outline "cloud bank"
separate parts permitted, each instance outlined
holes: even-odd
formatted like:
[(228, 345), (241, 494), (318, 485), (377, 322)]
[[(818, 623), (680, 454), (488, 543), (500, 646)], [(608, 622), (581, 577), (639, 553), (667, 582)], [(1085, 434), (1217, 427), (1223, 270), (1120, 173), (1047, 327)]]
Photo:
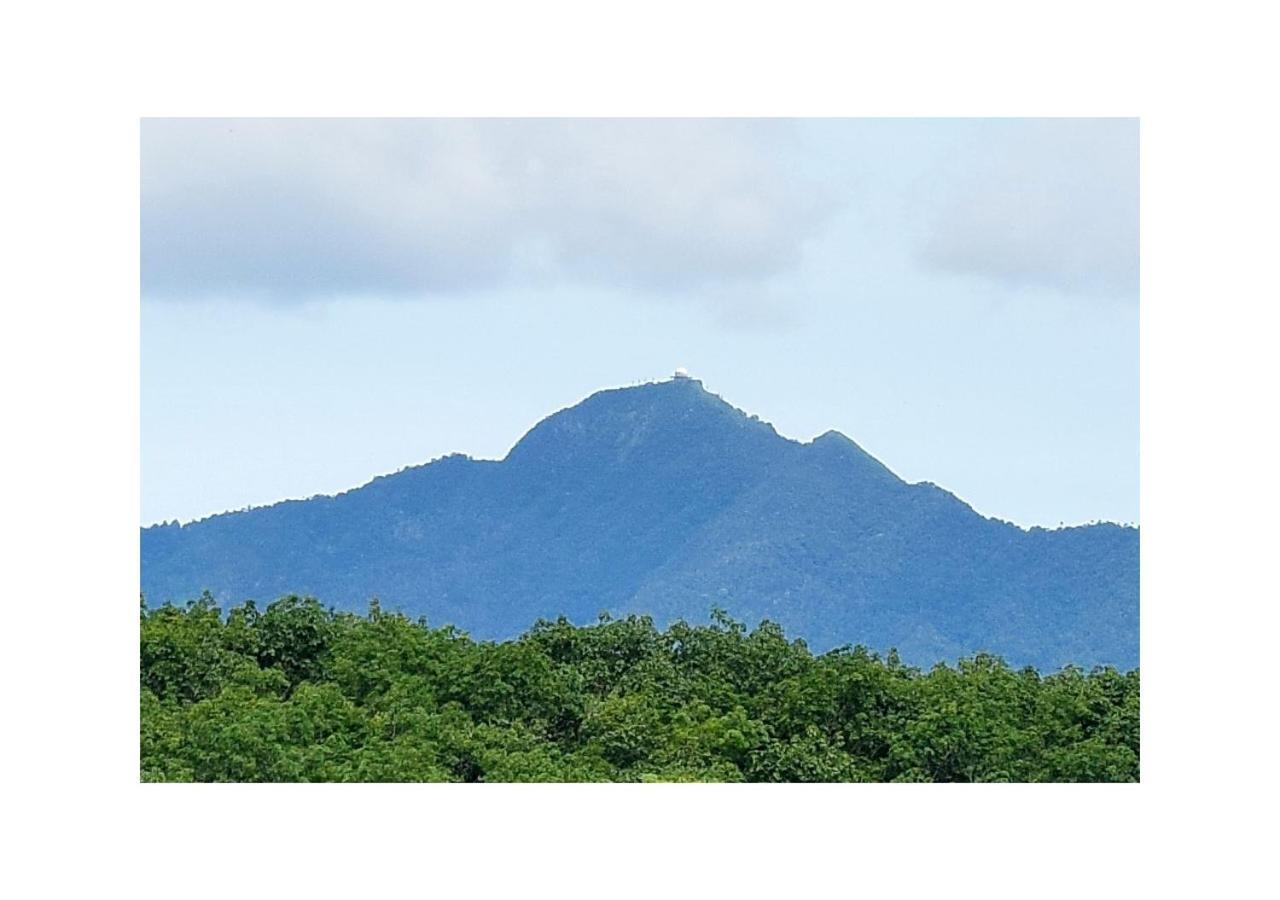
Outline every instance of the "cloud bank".
[(675, 292), (765, 280), (798, 267), (803, 243), (820, 229), (836, 207), (797, 167), (792, 127), (784, 121), (686, 120), (151, 120), (142, 126), (142, 286), (144, 298), (247, 297), (276, 303), (362, 295), (421, 297), (519, 285), (571, 283)]
[(1000, 123), (942, 184), (938, 203), (930, 219), (920, 255), (923, 264), (941, 272), (980, 277), (1017, 286), (1050, 287), (1064, 292), (1136, 299), (1139, 279), (1139, 167), (1137, 119), (1064, 120), (1012, 120)]

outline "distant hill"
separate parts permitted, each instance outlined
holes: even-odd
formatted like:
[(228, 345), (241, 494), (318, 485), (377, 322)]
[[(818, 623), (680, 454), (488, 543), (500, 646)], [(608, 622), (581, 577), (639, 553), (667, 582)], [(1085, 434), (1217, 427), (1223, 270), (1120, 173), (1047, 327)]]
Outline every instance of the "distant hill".
[(149, 605), (193, 598), (206, 589), (227, 602), (305, 593), (342, 608), (363, 610), (370, 598), (438, 624), (453, 623), (480, 638), (512, 637), (538, 617), (593, 621), (600, 611), (650, 613), (658, 620), (704, 621), (714, 605), (743, 620), (773, 619), (820, 651), (846, 643), (899, 651), (906, 661), (923, 665), (983, 649), (1045, 670), (1068, 663), (1138, 665), (1139, 532), (1116, 524), (1029, 531), (983, 516), (932, 483), (908, 484), (843, 435), (831, 431), (808, 443), (792, 441), (710, 393), (694, 378), (677, 379), (598, 393), (536, 425), (501, 462), (451, 456), (380, 478), (342, 494), (218, 515), (188, 525), (160, 525), (142, 529), (142, 591)]

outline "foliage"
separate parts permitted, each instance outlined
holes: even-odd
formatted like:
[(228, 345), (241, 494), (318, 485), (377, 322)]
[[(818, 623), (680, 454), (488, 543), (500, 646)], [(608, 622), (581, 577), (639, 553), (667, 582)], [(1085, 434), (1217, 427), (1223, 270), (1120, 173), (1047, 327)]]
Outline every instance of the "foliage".
[(664, 631), (638, 615), (579, 627), (564, 619), (538, 622), (517, 640), (497, 644), (382, 611), (375, 601), (365, 617), (327, 609), (315, 600), (289, 596), (259, 612), (250, 602), (224, 614), (208, 595), (185, 605), (141, 609), (141, 779), (149, 781), (1135, 781), (1139, 779), (1139, 672), (1069, 667), (1047, 677), (982, 653), (924, 671), (857, 646), (816, 655), (767, 620), (751, 631), (719, 610), (707, 626), (677, 622)]

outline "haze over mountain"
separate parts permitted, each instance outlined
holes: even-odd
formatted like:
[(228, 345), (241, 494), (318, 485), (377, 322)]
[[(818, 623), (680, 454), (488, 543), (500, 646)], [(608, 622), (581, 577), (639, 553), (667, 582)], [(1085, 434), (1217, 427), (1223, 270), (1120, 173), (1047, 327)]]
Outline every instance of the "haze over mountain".
[(689, 377), (600, 392), (538, 423), (500, 462), (451, 456), (385, 476), (342, 494), (217, 515), (186, 525), (160, 525), (142, 529), (142, 591), (149, 604), (190, 599), (206, 589), (227, 603), (305, 593), (342, 608), (364, 610), (370, 598), (438, 624), (452, 623), (480, 638), (513, 637), (539, 617), (591, 621), (603, 610), (703, 621), (713, 605), (750, 624), (772, 618), (819, 650), (852, 643), (899, 651), (907, 662), (924, 665), (984, 649), (1013, 662), (1052, 669), (1066, 663), (1138, 665), (1139, 530), (1112, 524), (1030, 531), (982, 516), (935, 484), (907, 484), (844, 435), (831, 431), (806, 444), (781, 437), (770, 425), (731, 406)]

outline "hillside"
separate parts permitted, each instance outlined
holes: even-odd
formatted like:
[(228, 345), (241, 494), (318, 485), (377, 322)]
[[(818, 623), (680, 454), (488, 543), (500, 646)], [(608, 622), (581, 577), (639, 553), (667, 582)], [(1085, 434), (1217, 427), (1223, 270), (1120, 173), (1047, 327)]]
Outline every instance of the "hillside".
[(142, 590), (148, 604), (189, 599), (207, 589), (225, 603), (306, 593), (345, 609), (363, 610), (370, 598), (436, 624), (454, 624), (481, 638), (511, 638), (540, 616), (590, 622), (603, 610), (703, 621), (713, 605), (748, 623), (767, 617), (821, 650), (848, 643), (898, 649), (906, 661), (922, 665), (983, 650), (1048, 670), (1069, 662), (1133, 667), (1138, 663), (1138, 531), (1113, 525), (1030, 531), (983, 517), (934, 484), (907, 484), (847, 438), (833, 431), (807, 444), (789, 440), (688, 379), (600, 392), (536, 425), (500, 463), (454, 456), (385, 476), (347, 493), (214, 516), (195, 523), (142, 529)]

